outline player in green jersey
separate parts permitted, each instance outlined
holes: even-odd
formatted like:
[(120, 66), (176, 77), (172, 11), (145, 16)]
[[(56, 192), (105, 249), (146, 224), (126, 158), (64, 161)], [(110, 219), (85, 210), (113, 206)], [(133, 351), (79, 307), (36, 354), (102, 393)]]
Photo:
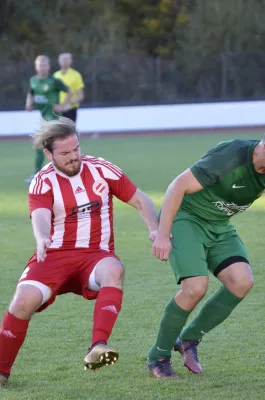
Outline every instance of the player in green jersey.
[[(37, 74), (30, 79), (29, 88), (26, 99), (26, 111), (32, 111), (34, 105), (39, 110), (43, 119), (48, 120), (54, 119), (63, 112), (69, 110), (71, 106), (70, 103), (73, 92), (66, 86), (65, 86), (61, 80), (55, 78), (49, 74), (50, 70), (50, 61), (48, 57), (40, 54), (35, 61), (35, 67)], [(37, 173), (42, 167), (44, 159), (44, 154), (42, 150), (36, 150), (35, 167), (35, 173)], [(68, 93), (63, 104), (59, 104), (59, 95), (61, 91)], [(30, 183), (34, 176), (34, 174), (25, 180), (26, 183)]]
[[(177, 282), (182, 287), (167, 305), (162, 318), (156, 342), (149, 351), (148, 366), (153, 376), (160, 378), (178, 378), (170, 363), (172, 348), (181, 353), (186, 367), (194, 373), (203, 373), (197, 354), (197, 347), (204, 335), (225, 320), (242, 300), (253, 286), (253, 279), (245, 247), (230, 221), (231, 217), (246, 210), (261, 194), (265, 187), (265, 136), (261, 142), (252, 140), (235, 140), (221, 143), (209, 151), (205, 156), (176, 178), (168, 187), (162, 207), (158, 232), (153, 244), (153, 254), (160, 260), (169, 260)], [(197, 316), (184, 328), (190, 314), (207, 292), (209, 270), (223, 285), (205, 302)]]

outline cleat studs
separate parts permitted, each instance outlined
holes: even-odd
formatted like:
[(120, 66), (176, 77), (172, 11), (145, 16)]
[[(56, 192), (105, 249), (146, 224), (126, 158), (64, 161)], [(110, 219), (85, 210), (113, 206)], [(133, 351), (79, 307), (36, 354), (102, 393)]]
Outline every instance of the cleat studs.
[(112, 366), (115, 362), (113, 361), (111, 362)]
[(88, 370), (87, 366), (85, 366), (84, 369), (85, 371)]
[(105, 353), (105, 356), (108, 357), (110, 355), (107, 353)]
[(114, 361), (117, 361), (117, 357), (114, 357)]

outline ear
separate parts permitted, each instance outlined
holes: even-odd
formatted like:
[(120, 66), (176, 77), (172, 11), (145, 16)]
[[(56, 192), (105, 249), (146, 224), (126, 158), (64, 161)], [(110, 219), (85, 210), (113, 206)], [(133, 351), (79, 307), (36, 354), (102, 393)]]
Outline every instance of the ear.
[(52, 161), (53, 157), (52, 158), (52, 154), (49, 150), (45, 149), (43, 150), (45, 155), (48, 159), (50, 161)]

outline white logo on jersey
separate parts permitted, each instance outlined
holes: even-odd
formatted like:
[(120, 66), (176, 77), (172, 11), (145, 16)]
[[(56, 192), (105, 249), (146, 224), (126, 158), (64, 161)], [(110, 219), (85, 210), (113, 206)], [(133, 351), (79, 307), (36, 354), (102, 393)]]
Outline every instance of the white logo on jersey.
[(107, 191), (107, 186), (106, 182), (102, 179), (95, 182), (94, 183), (92, 188), (95, 194), (97, 194), (99, 196), (104, 197), (106, 195)]
[(238, 186), (235, 184), (233, 184), (232, 188), (235, 189), (241, 188), (245, 188), (245, 186)]
[(46, 83), (43, 87), (43, 89), (46, 93), (49, 89), (49, 87)]
[(37, 104), (46, 104), (48, 103), (48, 99), (43, 95), (35, 95), (34, 98), (34, 102)]
[(250, 203), (246, 205), (238, 205), (234, 203), (228, 203), (221, 201), (213, 202), (213, 204), (220, 210), (224, 212), (227, 216), (231, 216), (238, 213), (243, 212), (253, 203)]

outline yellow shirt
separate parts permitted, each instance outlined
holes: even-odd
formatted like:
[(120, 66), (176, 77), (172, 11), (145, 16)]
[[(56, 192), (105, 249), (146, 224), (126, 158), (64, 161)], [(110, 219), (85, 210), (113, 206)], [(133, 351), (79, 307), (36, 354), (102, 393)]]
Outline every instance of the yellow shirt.
[[(62, 73), (62, 71), (60, 70), (54, 73), (54, 77), (61, 80), (64, 84), (70, 88), (74, 93), (72, 100), (74, 100), (76, 96), (76, 92), (81, 89), (85, 88), (82, 76), (79, 72), (71, 68), (70, 68), (65, 72), (67, 73)], [(60, 104), (62, 104), (65, 100), (67, 93), (63, 92), (60, 92)], [(79, 103), (74, 103), (71, 108), (75, 108), (79, 107)]]

